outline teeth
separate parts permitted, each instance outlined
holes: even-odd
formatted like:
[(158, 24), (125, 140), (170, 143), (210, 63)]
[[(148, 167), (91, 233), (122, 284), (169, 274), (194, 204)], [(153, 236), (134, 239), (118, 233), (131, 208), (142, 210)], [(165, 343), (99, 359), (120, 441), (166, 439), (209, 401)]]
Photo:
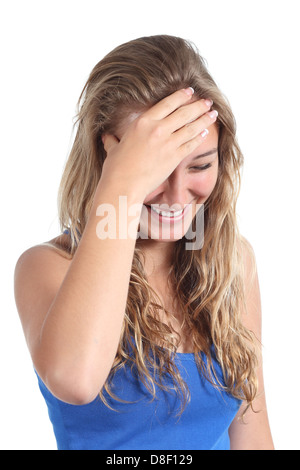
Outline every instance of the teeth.
[(164, 211), (157, 209), (156, 208), (152, 206), (151, 209), (156, 212), (156, 213), (165, 217), (171, 217), (169, 218), (176, 217), (182, 214), (183, 210), (183, 209), (179, 211), (172, 212), (168, 211)]

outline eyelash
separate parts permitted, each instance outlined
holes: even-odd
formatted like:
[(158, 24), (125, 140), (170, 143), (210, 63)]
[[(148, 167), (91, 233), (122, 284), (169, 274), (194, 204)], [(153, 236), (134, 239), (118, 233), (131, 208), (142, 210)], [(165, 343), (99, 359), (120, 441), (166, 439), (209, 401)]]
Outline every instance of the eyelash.
[(205, 170), (211, 167), (213, 165), (211, 163), (201, 166), (191, 167), (191, 169), (196, 169), (194, 170), (200, 171)]

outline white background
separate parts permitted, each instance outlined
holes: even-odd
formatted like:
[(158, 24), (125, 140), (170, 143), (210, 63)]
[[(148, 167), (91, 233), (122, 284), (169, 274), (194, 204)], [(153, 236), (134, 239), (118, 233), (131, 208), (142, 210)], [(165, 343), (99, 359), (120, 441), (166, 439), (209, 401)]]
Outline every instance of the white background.
[(77, 99), (93, 66), (115, 46), (138, 37), (157, 34), (176, 35), (194, 41), (207, 61), (209, 70), (231, 103), (238, 125), (239, 142), (245, 157), (242, 188), (238, 209), (241, 232), (251, 242), (256, 254), (260, 280), (263, 311), (263, 336), (266, 389), (270, 421), (276, 449), (300, 449), (299, 420), (299, 331), (300, 327), (299, 288), (299, 132), (299, 26), (298, 1), (254, 0), (249, 1), (233, 0), (196, 1), (152, 0), (148, 2), (115, 0), (110, 2), (86, 0), (18, 1), (1, 2), (0, 20), (1, 68), (1, 140), (1, 323), (0, 327), (1, 393), (0, 446), (4, 449), (55, 449), (56, 445), (45, 404), (39, 391), (13, 298), (13, 270), (18, 257), (26, 248), (50, 239), (59, 234), (56, 201), (57, 191), (63, 167), (70, 149), (72, 125)]

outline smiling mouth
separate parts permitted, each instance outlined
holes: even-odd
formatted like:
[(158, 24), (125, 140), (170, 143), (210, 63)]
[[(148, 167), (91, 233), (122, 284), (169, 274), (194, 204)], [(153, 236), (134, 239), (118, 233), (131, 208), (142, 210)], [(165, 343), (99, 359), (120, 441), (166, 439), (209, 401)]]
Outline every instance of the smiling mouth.
[(147, 205), (147, 207), (151, 208), (156, 213), (165, 217), (175, 217), (180, 215), (183, 213), (184, 209), (182, 209), (178, 211), (173, 211), (161, 210), (158, 208), (152, 205), (152, 206)]
[(162, 210), (158, 208), (153, 205), (152, 206), (144, 204), (149, 212), (149, 213), (159, 218), (159, 220), (168, 221), (176, 221), (182, 219), (185, 214), (191, 206), (191, 204), (186, 204), (184, 208), (180, 210), (176, 211), (172, 211)]

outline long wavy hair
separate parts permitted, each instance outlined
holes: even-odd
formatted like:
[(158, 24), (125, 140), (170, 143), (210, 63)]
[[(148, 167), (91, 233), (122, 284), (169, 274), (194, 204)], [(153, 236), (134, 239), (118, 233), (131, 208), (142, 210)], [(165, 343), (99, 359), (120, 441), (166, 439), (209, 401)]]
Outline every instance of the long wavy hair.
[[(130, 113), (144, 111), (165, 97), (182, 88), (193, 86), (197, 98), (211, 98), (218, 113), (219, 149), (219, 167), (216, 185), (204, 207), (204, 241), (201, 249), (185, 250), (186, 237), (174, 242), (174, 257), (167, 282), (175, 289), (176, 297), (183, 314), (182, 326), (188, 331), (199, 371), (216, 387), (251, 405), (257, 393), (257, 353), (255, 336), (242, 324), (242, 315), (246, 310), (243, 264), (241, 257), (242, 247), (248, 243), (239, 233), (236, 216), (236, 205), (240, 184), (243, 157), (237, 141), (235, 120), (228, 102), (209, 73), (205, 62), (192, 42), (174, 36), (158, 35), (133, 40), (117, 47), (103, 58), (93, 69), (78, 100), (78, 111), (74, 125), (76, 136), (64, 170), (59, 190), (58, 206), (61, 231), (68, 229), (71, 235), (69, 255), (73, 256), (85, 228), (106, 155), (101, 138), (102, 133), (115, 134)], [(161, 312), (165, 311), (171, 320), (172, 312), (166, 312), (160, 297), (149, 284), (144, 268), (143, 253), (137, 241), (134, 253), (126, 309), (119, 345), (112, 369), (100, 395), (105, 404), (109, 406), (104, 390), (114, 399), (119, 399), (112, 391), (112, 379), (117, 370), (126, 364), (136, 368), (137, 374), (155, 399), (157, 386), (165, 390), (175, 389), (181, 399), (180, 415), (190, 398), (188, 387), (181, 377), (174, 358), (181, 336), (173, 330), (170, 322), (161, 321)], [(223, 374), (222, 381), (214, 368), (214, 359), (220, 364)], [(172, 387), (166, 379), (168, 375), (172, 380)]]

